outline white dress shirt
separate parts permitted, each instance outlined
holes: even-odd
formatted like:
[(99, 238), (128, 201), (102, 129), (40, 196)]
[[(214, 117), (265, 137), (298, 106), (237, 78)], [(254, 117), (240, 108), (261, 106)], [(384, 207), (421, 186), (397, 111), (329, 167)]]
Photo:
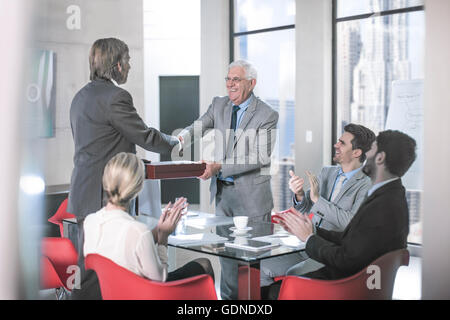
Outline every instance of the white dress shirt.
[(167, 247), (162, 245), (156, 245), (154, 241), (152, 233), (145, 224), (137, 221), (126, 212), (121, 210), (107, 210), (103, 208), (98, 212), (88, 215), (84, 222), (84, 254), (85, 256), (91, 253), (99, 254), (109, 259), (140, 276), (153, 280), (160, 281), (166, 281), (168, 269), (167, 259)]

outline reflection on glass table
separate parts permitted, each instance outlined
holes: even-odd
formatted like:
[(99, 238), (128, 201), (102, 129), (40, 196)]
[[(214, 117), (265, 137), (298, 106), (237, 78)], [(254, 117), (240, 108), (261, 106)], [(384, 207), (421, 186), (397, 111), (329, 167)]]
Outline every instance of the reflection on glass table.
[[(248, 231), (242, 234), (236, 234), (234, 229), (232, 218), (228, 217), (221, 217), (198, 212), (193, 216), (186, 215), (185, 225), (177, 234), (169, 237), (169, 245), (194, 251), (211, 254), (246, 262), (251, 262), (304, 250), (304, 243), (300, 242), (295, 236), (291, 235), (285, 231), (278, 225), (267, 222), (257, 222), (250, 219), (248, 225)], [(225, 242), (245, 243), (244, 239), (261, 241), (278, 245), (265, 250), (247, 250), (225, 246)]]
[[(239, 284), (239, 299), (256, 299), (260, 297), (259, 271), (262, 260), (302, 251), (304, 250), (304, 244), (294, 236), (283, 230), (279, 225), (268, 222), (262, 222), (249, 220), (246, 232), (236, 234), (232, 217), (222, 217), (198, 212), (194, 215), (187, 215), (183, 228), (176, 234), (169, 237), (169, 246), (215, 256), (233, 261), (238, 265), (238, 274), (236, 278)], [(252, 247), (252, 240), (267, 248), (260, 248)], [(251, 247), (245, 250), (245, 246)]]

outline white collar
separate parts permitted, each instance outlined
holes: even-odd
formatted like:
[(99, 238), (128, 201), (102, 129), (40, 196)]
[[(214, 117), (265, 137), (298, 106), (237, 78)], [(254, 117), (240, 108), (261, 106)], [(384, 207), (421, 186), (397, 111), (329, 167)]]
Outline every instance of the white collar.
[(111, 79), (111, 80), (115, 86), (119, 86), (117, 82), (112, 78)]
[(399, 177), (394, 177), (396, 178), (389, 179), (378, 183), (372, 186), (370, 190), (369, 188), (368, 195), (369, 197), (378, 189), (383, 186), (395, 180), (400, 179)]

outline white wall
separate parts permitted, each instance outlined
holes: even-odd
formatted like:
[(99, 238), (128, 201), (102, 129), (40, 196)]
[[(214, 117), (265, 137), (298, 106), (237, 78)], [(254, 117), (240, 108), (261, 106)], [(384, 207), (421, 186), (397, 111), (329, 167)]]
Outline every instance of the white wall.
[[(227, 94), (224, 79), (227, 74), (227, 69), (229, 62), (229, 0), (201, 0), (201, 58), (200, 93), (200, 116), (206, 111), (212, 101), (213, 97)], [(214, 213), (214, 204), (209, 204), (210, 198), (209, 187), (210, 181), (200, 181), (200, 207), (201, 211)]]
[[(144, 8), (144, 73), (146, 124), (159, 129), (160, 106), (159, 91), (159, 76), (200, 75), (200, 0), (143, 0)], [(154, 161), (159, 161), (159, 154), (147, 152), (146, 159)]]
[[(322, 166), (331, 164), (331, 135), (332, 71), (332, 2), (328, 0), (296, 0), (296, 111), (295, 116), (296, 120), (295, 135), (295, 167), (298, 175), (307, 170), (314, 172), (319, 172)], [(312, 143), (306, 142), (306, 134), (309, 130), (312, 134)]]
[(450, 199), (449, 195), (450, 167), (448, 163), (450, 158), (450, 144), (448, 140), (450, 136), (450, 92), (449, 88), (450, 80), (450, 39), (448, 35), (450, 28), (450, 0), (427, 0), (425, 4), (426, 26), (426, 43), (424, 121), (424, 175), (423, 226), (423, 252), (422, 295), (423, 299), (450, 299)]

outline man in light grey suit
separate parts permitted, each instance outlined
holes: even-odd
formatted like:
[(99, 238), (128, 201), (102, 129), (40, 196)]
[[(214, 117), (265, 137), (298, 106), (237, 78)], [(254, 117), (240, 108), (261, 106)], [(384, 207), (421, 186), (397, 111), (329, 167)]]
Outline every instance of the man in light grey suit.
[[(183, 143), (183, 149), (187, 147), (195, 140), (200, 139), (208, 129), (214, 129), (215, 143), (213, 161), (207, 161), (207, 166), (205, 172), (200, 178), (205, 180), (211, 178), (210, 190), (211, 194), (211, 200), (216, 199), (216, 215), (228, 216), (247, 215), (252, 220), (269, 221), (273, 205), (273, 201), (270, 184), (270, 158), (274, 145), (276, 136), (275, 131), (278, 120), (278, 113), (272, 109), (269, 105), (254, 95), (253, 90), (256, 84), (257, 73), (255, 69), (249, 62), (241, 60), (233, 62), (229, 66), (226, 81), (228, 96), (214, 98), (206, 113), (180, 133), (180, 139)], [(222, 271), (221, 280), (221, 294), (223, 299), (237, 299), (237, 264), (221, 258)]]
[[(344, 132), (334, 146), (335, 152), (333, 160), (339, 165), (323, 167), (318, 177), (309, 172), (305, 172), (309, 178), (310, 188), (306, 193), (303, 188), (304, 184), (304, 179), (297, 176), (290, 170), (291, 178), (289, 182), (289, 187), (294, 193), (293, 203), (296, 210), (307, 214), (313, 213), (312, 221), (314, 225), (327, 230), (338, 231), (343, 231), (356, 213), (371, 186), (371, 180), (361, 171), (362, 165), (366, 158), (365, 153), (371, 148), (371, 144), (375, 139), (375, 134), (369, 129), (363, 126), (354, 124), (349, 124), (344, 127)], [(261, 286), (266, 286), (271, 283), (273, 277), (287, 274), (298, 275), (313, 271), (323, 267), (320, 263), (308, 258), (305, 254), (295, 254), (271, 260), (261, 266), (262, 274)]]
[(77, 216), (78, 232), (78, 240), (76, 244), (79, 252), (79, 263), (82, 274), (80, 290), (74, 290), (72, 297), (81, 299), (98, 298), (95, 281), (90, 282), (84, 273), (83, 244), (83, 222), (86, 216), (101, 209), (103, 196), (102, 181), (103, 171), (106, 164), (116, 153), (125, 152), (136, 153), (136, 144), (149, 151), (161, 153), (170, 153), (173, 147), (178, 144), (178, 138), (164, 134), (153, 128), (149, 128), (143, 121), (136, 111), (130, 93), (116, 85), (125, 83), (130, 69), (128, 47), (123, 41), (113, 38), (95, 40), (91, 48), (89, 57), (90, 71), (90, 82), (80, 89), (73, 99), (70, 110), (70, 119), (75, 148), (74, 161), (74, 167), (71, 178), (68, 206), (68, 211)]

